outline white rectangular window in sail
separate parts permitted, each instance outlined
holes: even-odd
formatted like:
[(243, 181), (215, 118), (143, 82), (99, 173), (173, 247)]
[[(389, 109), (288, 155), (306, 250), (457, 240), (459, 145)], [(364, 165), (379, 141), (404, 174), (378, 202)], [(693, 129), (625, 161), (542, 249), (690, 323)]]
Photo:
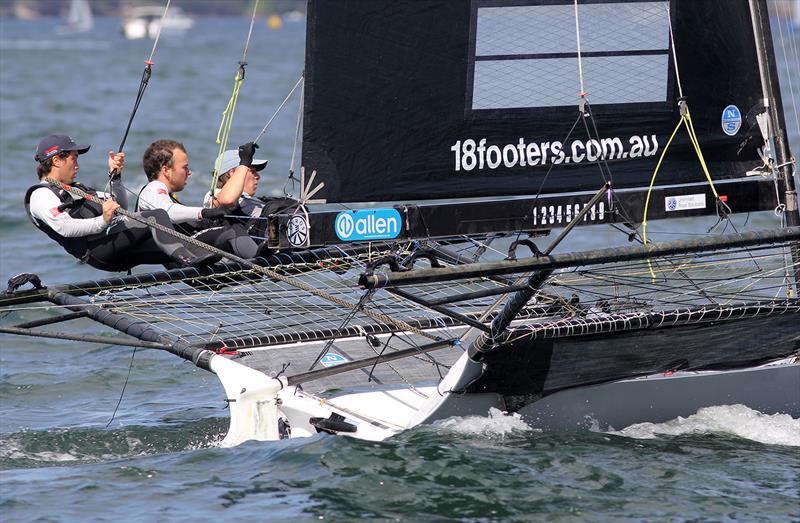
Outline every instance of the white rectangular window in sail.
[[(489, 6), (478, 6), (472, 91), (472, 110), (552, 107), (577, 105), (580, 89), (575, 9), (573, 2), (556, 5), (519, 5), (499, 6), (495, 1)], [(604, 3), (579, 4), (580, 41), (585, 91), (590, 104), (623, 104), (667, 101), (669, 61), (669, 3), (665, 1), (636, 1), (616, 2), (610, 0)]]

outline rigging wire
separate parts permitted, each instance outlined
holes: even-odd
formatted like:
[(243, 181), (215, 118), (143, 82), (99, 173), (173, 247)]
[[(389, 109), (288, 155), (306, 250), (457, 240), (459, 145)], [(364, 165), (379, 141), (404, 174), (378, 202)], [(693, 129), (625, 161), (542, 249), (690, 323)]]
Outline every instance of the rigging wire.
[[(793, 29), (789, 26), (790, 20), (787, 15), (778, 19), (778, 28), (782, 54), (785, 62), (790, 63), (800, 64), (800, 55), (796, 38), (790, 38), (794, 29), (800, 31), (800, 27)], [(793, 76), (800, 78), (797, 68), (789, 67), (785, 76), (788, 83), (796, 132), (800, 135), (800, 108), (798, 102), (798, 97), (795, 93)], [(779, 220), (781, 227), (786, 227), (788, 223), (784, 205), (779, 197), (778, 174), (777, 170), (784, 165), (773, 166), (773, 174), (776, 193), (777, 206), (774, 213)], [(787, 296), (792, 297), (791, 287), (789, 283), (792, 279), (790, 268), (792, 264), (792, 256), (791, 249), (784, 249), (783, 253), (785, 270), (784, 277), (787, 289)], [(790, 160), (792, 177), (797, 174), (797, 164), (796, 157), (792, 156)], [(784, 24), (786, 28), (786, 35), (784, 35)], [(783, 24), (779, 19), (783, 18)]]
[(270, 118), (267, 123), (253, 141), (256, 144), (259, 140), (266, 132), (275, 118), (279, 113), (300, 84), (303, 83), (304, 77), (304, 71), (303, 71), (294, 86), (286, 96), (282, 102)]
[[(171, 1), (167, 0), (153, 45), (151, 52), (148, 58), (145, 62), (145, 66), (142, 75), (134, 104), (122, 139), (117, 152), (119, 153), (123, 151), (128, 136), (134, 119), (152, 74), (153, 59), (164, 23)], [(109, 181), (106, 186), (107, 192), (113, 192), (110, 188), (114, 181), (118, 180), (121, 175), (119, 171), (113, 170), (108, 173), (109, 177)]]
[(585, 110), (585, 105), (584, 107), (586, 91), (585, 93), (581, 50), (580, 29), (578, 7), (578, 0), (574, 0), (574, 6), (575, 20), (576, 36), (577, 54), (579, 78), (580, 90), (580, 104), (579, 111), (583, 114)]
[[(295, 169), (296, 151), (299, 140), (301, 127), (302, 127), (303, 102), (304, 96), (304, 82), (301, 87), (300, 96), (300, 102), (298, 105), (298, 111), (296, 127), (289, 169), (289, 176), (283, 188), (284, 196), (287, 197), (291, 197), (295, 189), (296, 182), (296, 178), (294, 177)], [(291, 181), (292, 187), (292, 193), (287, 192), (286, 187)]]
[(212, 176), (210, 191), (213, 197), (220, 175), (220, 171), (223, 153), (227, 150), (227, 146), (233, 121), (240, 90), (245, 78), (245, 72), (247, 64), (246, 58), (249, 45), (251, 40), (253, 27), (258, 7), (259, 0), (255, 0), (253, 10), (241, 60), (238, 62), (239, 67), (235, 76), (233, 89), (230, 97), (222, 116), (215, 143), (219, 144), (219, 149)]

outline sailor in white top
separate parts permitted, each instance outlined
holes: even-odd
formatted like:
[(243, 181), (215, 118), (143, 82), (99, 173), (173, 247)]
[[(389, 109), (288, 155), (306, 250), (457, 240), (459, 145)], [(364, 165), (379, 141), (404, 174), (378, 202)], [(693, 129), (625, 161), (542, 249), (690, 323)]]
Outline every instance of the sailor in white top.
[[(113, 196), (73, 182), (79, 169), (78, 156), (88, 151), (91, 146), (76, 144), (69, 136), (53, 134), (40, 141), (35, 156), (40, 183), (29, 187), (24, 199), (26, 211), (34, 225), (60, 244), (67, 252), (97, 268), (113, 271), (127, 270), (139, 264), (160, 264), (185, 266), (212, 263), (219, 258), (206, 251), (198, 251), (165, 232), (149, 228), (146, 224), (131, 219), (115, 216), (116, 210), (127, 205), (125, 189), (120, 180), (112, 185)], [(109, 173), (120, 176), (124, 167), (124, 154), (111, 151), (108, 158)], [(102, 203), (77, 198), (62, 188), (50, 183), (48, 179), (57, 184), (76, 187), (99, 199)], [(153, 218), (166, 227), (172, 227), (165, 212), (147, 212), (144, 218)]]
[[(137, 205), (137, 209), (164, 209), (179, 230), (194, 237), (200, 241), (244, 258), (254, 258), (258, 252), (258, 246), (241, 224), (228, 224), (223, 218), (231, 210), (226, 207), (206, 208), (183, 205), (174, 194), (184, 189), (192, 172), (189, 166), (189, 158), (183, 145), (179, 142), (171, 140), (158, 140), (150, 145), (144, 153), (143, 166), (149, 182), (140, 193)], [(246, 144), (240, 148), (239, 161), (245, 170), (253, 160), (256, 144)]]

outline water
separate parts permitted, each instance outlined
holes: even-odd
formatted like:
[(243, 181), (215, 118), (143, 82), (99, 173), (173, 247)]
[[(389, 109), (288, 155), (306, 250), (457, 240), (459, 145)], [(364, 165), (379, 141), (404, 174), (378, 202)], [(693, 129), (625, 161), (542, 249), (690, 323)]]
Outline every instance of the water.
[[(131, 363), (131, 348), (2, 336), (0, 354), (0, 514), (4, 521), (246, 521), (533, 521), (800, 521), (800, 421), (784, 416), (766, 416), (740, 406), (715, 407), (668, 423), (620, 428), (617, 433), (538, 433), (514, 417), (464, 418), (412, 430), (385, 442), (373, 443), (323, 435), (304, 440), (244, 444), (232, 449), (216, 448), (228, 425), (223, 390), (214, 376), (170, 355), (138, 350), (124, 398), (115, 418), (107, 429)], [(50, 131), (68, 132), (79, 141), (92, 142), (92, 152), (81, 157), (81, 179), (92, 186), (104, 184), (104, 152), (118, 147), (152, 41), (126, 42), (118, 34), (118, 20), (98, 19), (94, 32), (68, 37), (52, 36), (59, 20), (20, 22), (0, 18), (0, 277), (33, 270), (48, 284), (95, 278), (98, 272), (74, 262), (26, 220), (20, 204), (25, 188), (35, 181), (33, 149), (38, 139)], [(131, 188), (144, 183), (140, 154), (152, 140), (169, 137), (185, 142), (195, 173), (185, 193), (186, 202), (200, 202), (217, 148), (214, 141), (221, 113), (229, 97), (248, 24), (247, 19), (201, 19), (184, 40), (163, 40), (156, 51), (154, 73), (125, 149), (129, 154), (125, 177)], [(249, 66), (232, 134), (232, 146), (255, 137), (297, 79), (302, 68), (304, 25), (289, 23), (280, 31), (267, 31), (259, 22), (248, 55)], [(297, 106), (293, 100), (262, 141), (259, 155), (271, 160), (263, 187), (279, 194), (290, 163)], [(89, 334), (108, 333), (90, 321), (81, 320), (49, 329)], [(34, 305), (2, 320), (4, 324), (20, 322), (39, 314)], [(795, 151), (800, 150), (791, 111), (787, 114)], [(787, 107), (800, 98), (800, 85), (794, 85), (794, 97), (787, 92)], [(579, 242), (605, 241), (582, 233)], [(783, 68), (798, 67), (795, 60), (784, 60)], [(752, 218), (772, 226), (768, 215)]]

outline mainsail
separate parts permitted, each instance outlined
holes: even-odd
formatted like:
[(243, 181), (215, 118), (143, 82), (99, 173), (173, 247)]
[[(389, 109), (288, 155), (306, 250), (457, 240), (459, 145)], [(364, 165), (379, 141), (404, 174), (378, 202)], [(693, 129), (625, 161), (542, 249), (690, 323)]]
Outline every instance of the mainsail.
[[(754, 116), (765, 109), (748, 3), (712, 0), (702, 2), (625, 0), (578, 2), (542, 0), (518, 1), (428, 1), (422, 9), (416, 2), (374, 1), (317, 2), (309, 1), (303, 154), (305, 168), (317, 171), (325, 186), (319, 195), (331, 202), (419, 200), (461, 197), (528, 195), (596, 190), (607, 176), (617, 189), (646, 187), (680, 117), (679, 82), (690, 107), (695, 131), (714, 180), (739, 179), (763, 163), (757, 152), (763, 141)], [(680, 132), (672, 142), (656, 186), (706, 182), (688, 133)], [(589, 104), (586, 119), (578, 112), (582, 92)]]

